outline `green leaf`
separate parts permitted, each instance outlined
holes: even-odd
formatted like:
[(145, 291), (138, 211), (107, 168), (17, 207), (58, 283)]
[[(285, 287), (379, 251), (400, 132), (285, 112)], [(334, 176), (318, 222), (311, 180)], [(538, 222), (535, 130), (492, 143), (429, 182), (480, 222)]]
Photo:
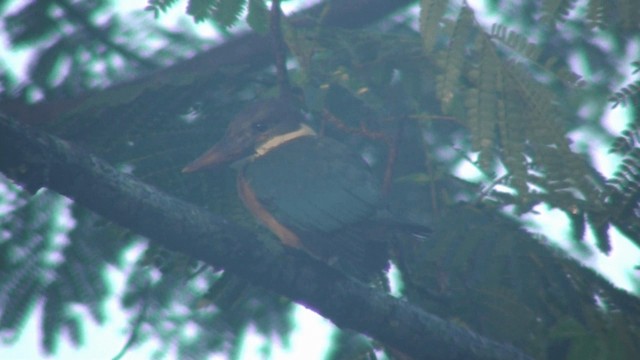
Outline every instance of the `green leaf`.
[(216, 0), (215, 2), (216, 4), (214, 8), (213, 14), (214, 18), (219, 25), (226, 29), (234, 25), (238, 20), (245, 6), (245, 0)]
[(149, 0), (145, 11), (149, 11), (154, 13), (154, 17), (157, 19), (161, 13), (165, 13), (172, 7), (177, 3), (177, 0)]
[(432, 51), (437, 41), (438, 30), (440, 26), (440, 22), (447, 9), (448, 1), (442, 1), (422, 0), (420, 10), (420, 31), (423, 41), (423, 45), (426, 52), (428, 53)]
[(215, 5), (214, 0), (190, 0), (187, 7), (187, 14), (191, 15), (197, 23), (201, 22), (211, 17), (211, 10)]
[(268, 10), (264, 0), (249, 0), (248, 7), (247, 22), (252, 29), (258, 33), (262, 34), (266, 34), (269, 30), (268, 15)]

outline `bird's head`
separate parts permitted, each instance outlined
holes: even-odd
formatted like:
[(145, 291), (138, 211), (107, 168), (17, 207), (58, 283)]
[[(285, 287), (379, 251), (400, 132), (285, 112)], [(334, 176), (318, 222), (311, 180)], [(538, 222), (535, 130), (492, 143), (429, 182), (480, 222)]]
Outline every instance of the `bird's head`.
[(230, 123), (223, 138), (203, 154), (184, 168), (181, 172), (191, 172), (235, 161), (247, 157), (260, 157), (272, 149), (286, 142), (302, 136), (316, 135), (314, 131), (303, 123), (303, 115), (295, 106), (285, 100), (273, 99), (255, 103), (238, 114)]

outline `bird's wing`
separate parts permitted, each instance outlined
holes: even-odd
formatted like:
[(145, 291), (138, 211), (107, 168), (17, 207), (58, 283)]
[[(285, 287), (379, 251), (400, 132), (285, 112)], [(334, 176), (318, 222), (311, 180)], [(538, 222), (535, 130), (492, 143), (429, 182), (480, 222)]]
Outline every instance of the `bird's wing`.
[(380, 202), (380, 184), (372, 174), (363, 159), (341, 143), (329, 138), (304, 137), (284, 144), (246, 165), (243, 174), (262, 206), (284, 225), (296, 231), (309, 232), (330, 232), (365, 219), (373, 215)]

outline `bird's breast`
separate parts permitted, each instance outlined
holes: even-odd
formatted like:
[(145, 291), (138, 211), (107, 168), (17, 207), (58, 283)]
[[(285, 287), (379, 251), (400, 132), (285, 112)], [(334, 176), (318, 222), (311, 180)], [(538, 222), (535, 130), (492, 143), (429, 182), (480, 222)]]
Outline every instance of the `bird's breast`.
[(238, 181), (240, 194), (248, 208), (277, 235), (282, 238), (274, 229), (274, 222), (294, 233), (309, 232), (331, 232), (368, 218), (376, 211), (380, 202), (380, 185), (362, 158), (344, 145), (330, 138), (306, 136), (287, 142), (246, 163), (240, 171)]

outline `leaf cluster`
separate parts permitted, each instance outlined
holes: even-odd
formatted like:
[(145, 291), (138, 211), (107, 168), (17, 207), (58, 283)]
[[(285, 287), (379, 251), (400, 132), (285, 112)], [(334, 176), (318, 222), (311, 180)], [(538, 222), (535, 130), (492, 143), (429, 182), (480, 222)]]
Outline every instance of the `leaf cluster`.
[[(221, 29), (226, 30), (237, 24), (246, 10), (246, 23), (255, 31), (263, 34), (267, 32), (268, 26), (268, 11), (264, 0), (189, 0), (187, 8), (187, 14), (191, 16), (194, 20), (197, 23), (209, 20), (213, 22)], [(150, 0), (146, 10), (154, 13), (155, 17), (159, 16), (161, 12), (165, 12), (178, 1), (173, 0)]]
[[(624, 158), (614, 177), (606, 180), (567, 139), (567, 132), (586, 120), (596, 124), (599, 118), (578, 119), (579, 110), (589, 102), (597, 107), (611, 102), (636, 108), (637, 86), (633, 83), (612, 96), (605, 87), (586, 84), (567, 65), (574, 38), (567, 34), (606, 30), (620, 40), (634, 24), (614, 21), (626, 15), (601, 1), (589, 0), (588, 13), (575, 19), (575, 1), (522, 2), (522, 6), (503, 7), (501, 0), (492, 3), (522, 24), (499, 23), (488, 29), (480, 25), (473, 9), (438, 0), (422, 0), (419, 18), (407, 17), (367, 29), (349, 30), (325, 27), (321, 25), (285, 29), (285, 39), (295, 62), (290, 75), (300, 90), (313, 123), (323, 134), (336, 137), (366, 155), (381, 178), (392, 167), (389, 206), (394, 213), (432, 225), (435, 235), (424, 241), (399, 239), (392, 257), (404, 280), (403, 296), (415, 304), (498, 340), (517, 345), (538, 358), (633, 357), (639, 354), (639, 300), (615, 288), (598, 276), (517, 227), (514, 220), (498, 214), (500, 209), (513, 209), (516, 216), (531, 213), (538, 203), (563, 210), (572, 221), (574, 239), (581, 240), (591, 227), (603, 251), (610, 249), (608, 229), (615, 225), (638, 244), (638, 179), (640, 175), (637, 120), (616, 140), (612, 151)], [(209, 209), (257, 232), (271, 245), (274, 240), (250, 218), (236, 197), (233, 171), (227, 169), (185, 177), (179, 170), (221, 136), (229, 119), (250, 101), (276, 94), (276, 76), (253, 61), (197, 73), (174, 73), (161, 81), (133, 82), (98, 93), (53, 115), (45, 128), (80, 145), (167, 192)], [(126, 349), (154, 336), (163, 340), (157, 356), (177, 348), (182, 357), (196, 357), (218, 350), (238, 355), (242, 331), (255, 326), (267, 336), (286, 336), (292, 327), (286, 318), (291, 304), (215, 269), (200, 269), (196, 262), (151, 246), (146, 247), (146, 256), (129, 277), (123, 304), (135, 314), (131, 327), (132, 340)], [(46, 264), (52, 241), (35, 240), (49, 228), (36, 210), (53, 206), (34, 204), (29, 213), (17, 210), (3, 223), (13, 240), (2, 239), (3, 272), (3, 306), (2, 329), (14, 331), (40, 296), (46, 296), (45, 321), (49, 345), (62, 329), (77, 333), (78, 324), (67, 310), (72, 302), (86, 305), (98, 321), (106, 287), (102, 272), (133, 239), (132, 235), (102, 222), (82, 209), (69, 205), (77, 222), (67, 245), (57, 252), (66, 260), (61, 264)], [(266, 28), (266, 6), (262, 0), (189, 1), (189, 14), (197, 21), (212, 20), (225, 30), (236, 24), (247, 8), (247, 20), (253, 29)], [(339, 332), (334, 359), (349, 354), (373, 356), (375, 346), (348, 332)], [(581, 40), (576, 47), (584, 47), (606, 79), (618, 78), (617, 65), (597, 46)], [(469, 161), (482, 172), (484, 181), (473, 185), (454, 176), (455, 168)], [(51, 99), (53, 89), (69, 89), (68, 84), (42, 81), (34, 73), (31, 80)], [(148, 8), (158, 14), (174, 5), (175, 1), (150, 0)], [(139, 56), (162, 63), (170, 59), (138, 47)], [(95, 87), (87, 71), (72, 75), (85, 87)], [(43, 52), (41, 74), (50, 75), (54, 67)], [(103, 80), (109, 84), (124, 74), (111, 72)], [(39, 38), (16, 30), (15, 40)], [(631, 11), (637, 7), (631, 0), (617, 1)], [(54, 280), (38, 279), (44, 268)], [(20, 13), (24, 16), (43, 13), (43, 9)], [(90, 44), (101, 44), (100, 37), (88, 37)], [(198, 331), (192, 337), (185, 335), (194, 324)], [(67, 49), (57, 48), (51, 52), (61, 57)], [(13, 255), (22, 252), (34, 254), (29, 259)]]
[[(83, 323), (86, 315), (95, 322), (104, 323), (106, 319), (104, 303), (108, 294), (108, 287), (105, 277), (106, 265), (117, 265), (122, 243), (113, 239), (117, 235), (98, 225), (94, 216), (83, 211), (73, 213), (77, 225), (70, 233), (60, 221), (69, 215), (63, 213), (69, 210), (68, 203), (59, 196), (48, 192), (41, 193), (29, 199), (24, 197), (24, 193), (16, 193), (14, 189), (6, 194), (12, 194), (15, 198), (5, 198), (2, 204), (13, 210), (0, 220), (0, 228), (5, 236), (1, 241), (2, 254), (0, 290), (2, 288), (0, 327), (5, 334), (14, 334), (7, 340), (15, 342), (24, 323), (42, 300), (42, 323), (43, 345), (46, 352), (54, 353), (62, 334), (67, 334), (76, 347), (84, 343)], [(78, 304), (83, 304), (85, 311), (78, 311)], [(6, 238), (6, 234), (11, 234), (11, 238)]]

